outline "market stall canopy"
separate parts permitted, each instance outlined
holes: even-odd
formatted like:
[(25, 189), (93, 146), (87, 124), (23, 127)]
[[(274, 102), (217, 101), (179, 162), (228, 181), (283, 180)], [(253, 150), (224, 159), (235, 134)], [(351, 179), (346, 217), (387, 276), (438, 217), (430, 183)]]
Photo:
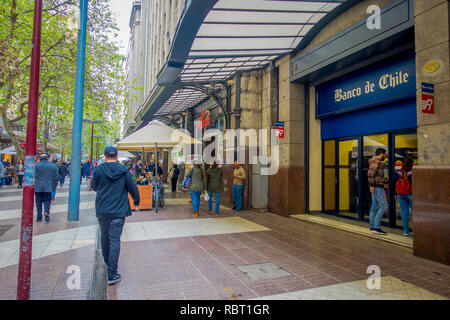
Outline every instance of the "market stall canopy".
[(182, 144), (201, 144), (202, 142), (193, 138), (189, 135), (178, 129), (175, 129), (157, 120), (153, 120), (146, 126), (142, 128), (118, 142), (115, 147), (119, 150), (140, 151), (153, 151), (155, 147), (162, 148), (170, 148)]
[(0, 151), (0, 154), (6, 154), (15, 155), (16, 153), (15, 147), (13, 146), (9, 146), (11, 147), (8, 147)]
[(121, 158), (127, 158), (127, 159), (136, 157), (136, 156), (129, 152), (124, 150), (119, 150), (118, 153), (119, 160)]

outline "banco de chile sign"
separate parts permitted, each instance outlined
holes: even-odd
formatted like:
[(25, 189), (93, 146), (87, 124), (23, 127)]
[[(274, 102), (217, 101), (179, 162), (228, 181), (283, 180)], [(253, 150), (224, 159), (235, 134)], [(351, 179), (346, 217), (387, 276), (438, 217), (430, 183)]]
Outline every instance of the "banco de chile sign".
[(406, 99), (415, 98), (416, 93), (415, 61), (414, 56), (404, 57), (403, 57), (380, 62), (317, 86), (316, 89), (316, 118), (322, 118), (382, 105)]

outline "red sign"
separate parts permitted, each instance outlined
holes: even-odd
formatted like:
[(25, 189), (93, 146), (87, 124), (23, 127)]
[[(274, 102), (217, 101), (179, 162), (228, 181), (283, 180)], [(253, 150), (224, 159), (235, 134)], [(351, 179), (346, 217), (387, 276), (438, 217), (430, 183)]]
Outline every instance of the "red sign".
[(285, 129), (281, 127), (277, 127), (279, 128), (275, 128), (275, 131), (276, 137), (280, 138), (284, 138)]
[(200, 126), (202, 129), (210, 125), (210, 111), (208, 110), (204, 110), (201, 115), (200, 120), (197, 125), (196, 130), (200, 129)]
[(421, 107), (422, 113), (434, 114), (434, 84), (422, 83), (422, 88)]

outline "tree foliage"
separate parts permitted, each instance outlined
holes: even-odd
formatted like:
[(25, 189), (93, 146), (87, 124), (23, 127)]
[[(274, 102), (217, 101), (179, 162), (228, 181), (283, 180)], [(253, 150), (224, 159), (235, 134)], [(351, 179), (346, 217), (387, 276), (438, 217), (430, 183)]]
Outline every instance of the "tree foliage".
[[(44, 8), (42, 18), (39, 113), (38, 122), (38, 141), (55, 144), (60, 152), (70, 154), (74, 103), (78, 31), (74, 24), (79, 21), (75, 15), (79, 7), (79, 0), (43, 0)], [(107, 35), (118, 29), (110, 9), (108, 0), (89, 0), (84, 103), (83, 119), (102, 120), (104, 126), (96, 125), (94, 134), (100, 137), (102, 127), (104, 135), (112, 144), (118, 136), (124, 96), (124, 82), (122, 66), (124, 58), (118, 52), (118, 45)], [(1, 11), (0, 16), (0, 106), (5, 127), (18, 151), (18, 157), (23, 159), (23, 153), (19, 146), (16, 128), (26, 127), (33, 27), (34, 0), (0, 0)], [(85, 123), (83, 132), (85, 141), (90, 141), (91, 132), (89, 124)]]

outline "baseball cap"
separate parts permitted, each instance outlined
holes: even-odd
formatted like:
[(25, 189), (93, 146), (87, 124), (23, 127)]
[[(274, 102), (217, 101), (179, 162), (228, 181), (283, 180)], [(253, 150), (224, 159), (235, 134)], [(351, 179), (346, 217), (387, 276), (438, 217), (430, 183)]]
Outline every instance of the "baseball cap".
[(113, 158), (117, 156), (117, 150), (116, 148), (112, 146), (109, 146), (105, 148), (105, 153), (104, 151), (105, 156), (110, 157), (108, 158)]

